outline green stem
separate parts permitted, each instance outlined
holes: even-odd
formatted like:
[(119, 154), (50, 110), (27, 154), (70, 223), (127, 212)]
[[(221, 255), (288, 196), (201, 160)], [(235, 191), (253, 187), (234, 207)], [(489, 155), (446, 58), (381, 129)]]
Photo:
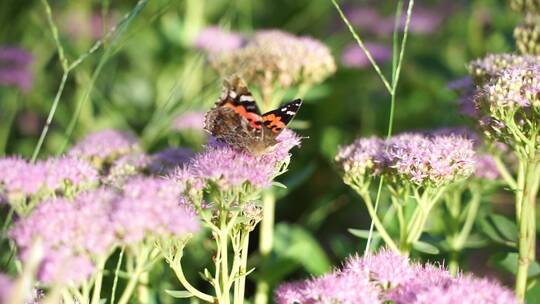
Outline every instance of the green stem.
[(478, 189), (472, 189), (472, 196), (469, 203), (467, 214), (463, 227), (458, 236), (455, 242), (454, 247), (455, 250), (462, 250), (462, 249), (472, 230), (479, 208), (481, 200), (481, 191)]
[(188, 282), (183, 272), (181, 264), (181, 254), (169, 263), (171, 263), (171, 267), (175, 273), (178, 279), (184, 288), (196, 297), (206, 302), (211, 303), (215, 303), (213, 296), (207, 294), (200, 291)]
[(98, 272), (94, 285), (91, 304), (99, 304), (100, 302), (100, 298), (103, 280), (104, 268), (106, 260), (106, 258), (102, 257), (101, 256), (96, 264), (98, 268)]
[(518, 299), (524, 301), (526, 292), (529, 266), (534, 260), (536, 226), (535, 217), (536, 196), (538, 191), (539, 175), (537, 171), (538, 164), (532, 161), (528, 161), (522, 160), (520, 165), (523, 166), (523, 170), (525, 178), (524, 187), (517, 193), (522, 193), (522, 195), (516, 195), (516, 205), (519, 205), (520, 214), (516, 214), (519, 230), (518, 247), (519, 253), (518, 266), (515, 285), (515, 291)]
[(114, 304), (115, 300), (116, 292), (118, 281), (120, 269), (124, 255), (125, 247), (122, 247), (120, 252), (119, 256), (115, 270), (115, 272), (112, 289), (111, 296), (111, 304)]
[(495, 162), (497, 168), (501, 176), (508, 185), (508, 186), (514, 190), (517, 188), (517, 183), (513, 176), (511, 175), (506, 166), (502, 161), (500, 157), (501, 156), (494, 155), (493, 158)]
[(221, 265), (221, 278), (219, 282), (222, 288), (221, 293), (219, 296), (219, 304), (226, 304), (230, 303), (230, 299), (229, 288), (227, 288), (229, 283), (229, 277), (228, 254), (228, 239), (227, 218), (228, 212), (221, 210), (221, 218), (219, 238), (219, 245), (221, 252), (220, 267)]
[(375, 211), (369, 192), (365, 191), (367, 192), (359, 193), (366, 205), (369, 214), (375, 227), (388, 247), (395, 252), (400, 252), (398, 247), (392, 239), (384, 227)]
[(140, 304), (145, 304), (149, 303), (150, 298), (150, 294), (148, 286), (149, 282), (149, 273), (150, 272), (146, 271), (142, 273), (141, 273), (138, 286), (137, 287), (137, 298)]
[(135, 290), (140, 278), (141, 274), (145, 272), (151, 248), (147, 248), (143, 244), (143, 248), (135, 248), (136, 255), (135, 260), (135, 267), (125, 288), (117, 304), (127, 304)]
[(35, 162), (38, 156), (42, 146), (51, 124), (55, 114), (61, 97), (69, 74), (69, 70), (66, 70), (63, 74), (60, 84), (55, 97), (44, 127), (41, 132), (40, 137), (36, 146), (33, 152), (31, 162)]
[(247, 272), (248, 249), (249, 245), (249, 234), (250, 233), (246, 232), (244, 238), (241, 254), (240, 277), (239, 281), (238, 300), (235, 304), (243, 304), (244, 300), (245, 291), (245, 287)]
[(451, 251), (449, 258), (448, 267), (450, 274), (454, 277), (456, 277), (459, 272), (459, 253), (454, 251), (452, 253)]
[[(259, 251), (262, 263), (266, 261), (272, 250), (273, 244), (274, 222), (274, 217), (276, 200), (273, 192), (269, 190), (262, 193), (263, 211), (263, 217), (260, 225), (259, 244)], [(255, 298), (255, 304), (268, 304), (270, 287), (269, 283), (265, 278), (261, 277), (257, 282)]]

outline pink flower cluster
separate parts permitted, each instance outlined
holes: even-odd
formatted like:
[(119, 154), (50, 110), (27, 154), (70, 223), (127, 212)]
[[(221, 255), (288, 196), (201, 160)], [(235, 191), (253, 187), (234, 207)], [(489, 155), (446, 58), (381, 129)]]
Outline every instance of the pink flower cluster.
[(277, 138), (278, 142), (273, 150), (261, 156), (254, 156), (244, 151), (237, 150), (221, 142), (215, 141), (211, 141), (208, 145), (205, 151), (194, 156), (192, 160), (184, 167), (178, 169), (170, 175), (172, 178), (181, 184), (189, 183), (199, 189), (207, 182), (214, 184), (223, 189), (229, 189), (247, 184), (259, 188), (263, 188), (269, 186), (274, 178), (280, 171), (282, 164), (288, 160), (289, 156), (289, 150), (300, 144), (300, 138), (292, 131), (286, 129)]
[(369, 176), (383, 174), (387, 174), (391, 181), (407, 181), (420, 186), (441, 186), (469, 176), (473, 173), (475, 164), (474, 158), (473, 141), (458, 135), (428, 135), (417, 133), (406, 133), (392, 137), (387, 141), (375, 137), (358, 139), (350, 145), (340, 148), (335, 160), (340, 164), (346, 175), (354, 176)]
[(121, 156), (140, 149), (137, 138), (132, 133), (109, 129), (98, 132), (92, 133), (79, 142), (69, 150), (68, 154), (72, 156), (101, 162), (106, 161), (111, 161)]
[(56, 198), (40, 203), (30, 215), (17, 221), (9, 234), (21, 250), (22, 260), (37, 240), (43, 240), (42, 244), (45, 254), (40, 268), (39, 279), (45, 283), (60, 282), (76, 284), (82, 282), (92, 274), (96, 258), (107, 257), (118, 244), (132, 245), (149, 238), (183, 236), (197, 231), (199, 227), (197, 219), (185, 206), (185, 199), (181, 197), (174, 183), (162, 179), (141, 177), (127, 181), (123, 188), (123, 192), (107, 188), (99, 188), (95, 190), (81, 193), (72, 201), (65, 198)]
[(66, 189), (77, 190), (85, 189), (93, 185), (97, 184), (99, 176), (97, 171), (86, 161), (71, 157), (52, 158), (45, 161), (39, 161), (33, 164), (21, 158), (15, 157), (7, 157), (5, 158), (0, 158), (0, 191), (0, 196), (4, 196), (4, 199), (13, 198), (22, 198), (36, 194), (41, 190), (51, 192), (66, 191)]
[(275, 298), (277, 304), (304, 304), (327, 303), (354, 304), (375, 304), (379, 303), (414, 304), (441, 303), (447, 304), (472, 303), (512, 304), (518, 302), (513, 293), (508, 289), (496, 282), (467, 275), (461, 275), (454, 279), (443, 267), (429, 264), (424, 265), (410, 262), (407, 258), (382, 249), (378, 254), (364, 257), (351, 257), (341, 269), (320, 277), (298, 282), (282, 284), (276, 291)]

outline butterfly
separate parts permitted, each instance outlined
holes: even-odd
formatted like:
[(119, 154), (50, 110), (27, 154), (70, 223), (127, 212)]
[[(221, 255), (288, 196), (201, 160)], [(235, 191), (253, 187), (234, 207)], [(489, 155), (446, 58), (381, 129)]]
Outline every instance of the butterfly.
[(215, 106), (205, 115), (205, 129), (216, 138), (223, 141), (233, 147), (250, 153), (257, 156), (269, 152), (277, 143), (276, 138), (296, 115), (302, 103), (302, 99), (296, 99), (272, 111), (262, 114), (259, 109), (253, 96), (243, 81), (240, 78), (236, 77), (229, 81), (225, 80), (223, 91)]

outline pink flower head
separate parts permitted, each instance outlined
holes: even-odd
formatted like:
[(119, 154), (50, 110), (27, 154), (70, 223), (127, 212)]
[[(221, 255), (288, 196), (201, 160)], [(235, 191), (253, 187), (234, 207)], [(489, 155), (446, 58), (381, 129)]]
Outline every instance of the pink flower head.
[(426, 136), (411, 133), (395, 136), (389, 142), (386, 156), (386, 160), (389, 169), (397, 175), (418, 185), (444, 185), (469, 176), (474, 172), (474, 153), (472, 141), (459, 136), (452, 135), (448, 136)]
[(132, 244), (142, 241), (146, 236), (160, 237), (183, 236), (187, 234), (198, 232), (199, 224), (196, 218), (188, 209), (186, 199), (180, 196), (179, 187), (173, 181), (159, 178), (151, 178), (139, 177), (129, 180), (124, 186), (124, 196), (116, 203), (115, 210), (113, 217), (114, 224), (124, 243)]
[(37, 239), (43, 240), (44, 250), (44, 257), (38, 278), (45, 283), (62, 282), (76, 284), (86, 279), (93, 270), (92, 257), (106, 254), (115, 246), (116, 238), (111, 221), (112, 203), (116, 196), (114, 192), (104, 189), (96, 190), (82, 193), (72, 202), (62, 198), (51, 199), (40, 204), (36, 208), (28, 217), (18, 220), (10, 232), (11, 236), (21, 251), (21, 255), (23, 260)]
[(380, 168), (379, 164), (385, 147), (385, 142), (377, 137), (372, 137), (368, 138), (360, 138), (356, 140), (351, 144), (347, 146), (340, 147), (335, 158), (345, 172), (355, 175), (376, 175), (380, 174)]
[(415, 275), (414, 270), (410, 267), (408, 259), (390, 250), (381, 250), (375, 255), (368, 255), (362, 258), (354, 257), (348, 260), (343, 269), (344, 272), (350, 272), (357, 275), (368, 277), (373, 282), (385, 288), (391, 288), (403, 284), (403, 283), (411, 280)]
[(479, 303), (502, 304), (517, 304), (519, 302), (513, 293), (508, 289), (496, 282), (485, 279), (481, 279), (470, 276), (466, 276), (455, 279), (451, 284), (444, 284), (432, 285), (431, 287), (422, 289), (416, 296), (416, 300), (408, 303), (419, 304), (429, 304), (433, 303), (448, 304), (472, 304)]
[(275, 299), (277, 304), (316, 303), (325, 303), (362, 304), (373, 304), (382, 303), (379, 299), (378, 291), (376, 287), (370, 284), (366, 276), (356, 276), (351, 273), (337, 271), (326, 275), (303, 282), (285, 284), (279, 287), (276, 291)]
[(41, 165), (45, 167), (47, 174), (45, 182), (48, 189), (53, 190), (59, 190), (68, 187), (73, 187), (79, 189), (89, 188), (89, 186), (97, 184), (99, 178), (98, 173), (90, 164), (83, 160), (71, 157), (61, 157), (59, 158), (52, 158), (46, 161)]
[(195, 46), (199, 49), (203, 50), (209, 53), (213, 53), (231, 51), (240, 48), (245, 42), (244, 37), (238, 33), (226, 31), (218, 27), (209, 27), (202, 30), (198, 35), (195, 41)]
[(276, 289), (275, 296), (276, 303), (281, 304), (348, 303), (352, 304), (363, 303), (374, 303), (417, 304), (440, 303), (446, 304), (505, 303), (512, 304), (518, 302), (511, 291), (494, 282), (469, 276), (453, 278), (447, 270), (437, 265), (410, 263), (407, 258), (386, 250), (381, 250), (378, 254), (365, 257), (351, 257), (342, 270), (336, 270), (321, 277), (297, 282), (283, 284)]
[(16, 157), (8, 157), (4, 158), (0, 158), (0, 195), (3, 191), (5, 198), (16, 196), (18, 197), (32, 195), (38, 192), (41, 188), (45, 186), (45, 181), (47, 174), (46, 168), (42, 165), (32, 165), (22, 158)]
[(284, 130), (278, 137), (276, 146), (269, 152), (260, 156), (254, 156), (247, 152), (237, 150), (220, 142), (215, 142), (208, 145), (206, 151), (196, 156), (189, 165), (189, 169), (193, 177), (213, 182), (220, 187), (226, 189), (233, 188), (248, 183), (253, 186), (259, 188), (268, 187), (275, 176), (279, 173), (281, 165), (290, 157), (289, 150), (293, 147), (299, 145), (300, 139), (295, 133), (289, 130)]
[[(347, 67), (352, 68), (365, 68), (370, 66), (370, 62), (364, 51), (355, 43), (353, 44), (349, 44), (344, 50), (342, 54), (342, 64)], [(392, 49), (382, 44), (377, 43), (367, 42), (365, 45), (368, 50), (373, 58), (377, 63), (385, 62), (389, 61), (392, 57)]]
[(70, 149), (69, 155), (88, 159), (104, 161), (118, 158), (118, 157), (140, 149), (137, 138), (132, 133), (113, 130), (106, 130), (90, 134)]

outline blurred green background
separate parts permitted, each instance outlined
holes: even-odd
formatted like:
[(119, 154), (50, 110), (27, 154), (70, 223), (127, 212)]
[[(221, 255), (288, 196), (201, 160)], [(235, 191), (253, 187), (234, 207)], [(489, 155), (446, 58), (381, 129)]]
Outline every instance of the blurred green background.
[[(280, 179), (290, 188), (278, 201), (276, 218), (277, 224), (274, 267), (276, 282), (324, 272), (350, 254), (364, 249), (365, 242), (347, 232), (348, 228), (369, 229), (369, 219), (361, 201), (342, 181), (332, 160), (339, 145), (348, 143), (358, 136), (385, 135), (387, 130), (390, 100), (375, 72), (367, 65), (352, 67), (342, 60), (343, 53), (354, 41), (329, 0), (268, 1), (172, 0), (132, 1), (50, 1), (52, 18), (58, 27), (58, 39), (70, 65), (98, 43), (98, 47), (77, 66), (70, 70), (40, 156), (60, 154), (71, 144), (88, 133), (106, 128), (129, 129), (138, 134), (146, 150), (152, 152), (171, 146), (188, 146), (200, 151), (202, 142), (198, 131), (178, 131), (171, 127), (176, 117), (189, 111), (207, 111), (220, 93), (221, 80), (206, 61), (204, 52), (195, 47), (196, 36), (205, 27), (216, 26), (250, 35), (254, 30), (275, 28), (298, 35), (309, 35), (324, 42), (332, 51), (338, 65), (337, 73), (309, 91), (297, 119), (303, 122), (297, 130), (305, 138), (301, 148), (294, 150), (290, 171)], [(466, 63), (489, 52), (507, 52), (513, 49), (512, 30), (519, 19), (502, 0), (438, 1), (417, 1), (396, 102), (395, 132), (465, 125), (469, 122), (458, 112), (458, 94), (448, 88), (448, 84), (466, 76)], [(8, 73), (13, 70), (9, 62), (0, 61), (0, 154), (31, 157), (52, 106), (63, 76), (62, 64), (43, 3), (37, 0), (7, 1), (0, 2), (0, 47), (20, 47), (32, 55), (31, 63), (24, 67), (25, 87)], [(385, 60), (384, 48), (391, 48), (391, 31), (385, 31), (383, 25), (369, 19), (375, 13), (381, 21), (391, 20), (397, 1), (340, 1), (344, 9), (363, 39), (383, 49), (379, 61), (386, 75), (390, 73), (390, 60)], [(473, 266), (495, 247), (468, 254), (463, 267), (481, 274), (492, 273), (493, 269), (483, 262), (481, 268)], [(205, 242), (191, 247), (192, 278), (207, 260)], [(511, 199), (503, 196), (493, 198), (499, 206), (511, 208)], [(430, 260), (442, 260), (443, 256), (431, 256)]]

